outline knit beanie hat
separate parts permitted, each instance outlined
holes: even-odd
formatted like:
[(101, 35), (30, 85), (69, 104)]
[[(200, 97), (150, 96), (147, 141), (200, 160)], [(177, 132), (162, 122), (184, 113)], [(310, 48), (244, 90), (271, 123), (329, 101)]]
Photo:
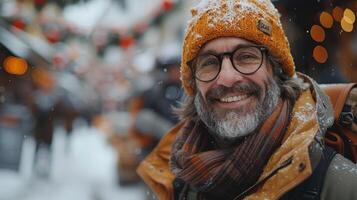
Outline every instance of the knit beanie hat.
[(190, 96), (193, 96), (195, 92), (194, 86), (192, 82), (193, 78), (191, 70), (187, 62), (195, 58), (203, 45), (207, 42), (216, 38), (223, 37), (237, 37), (245, 39), (268, 48), (270, 54), (278, 59), (282, 65), (283, 71), (288, 75), (292, 77), (295, 73), (295, 67), (288, 41), (286, 37), (280, 21), (280, 15), (278, 11), (271, 2), (270, 0), (201, 0), (201, 2), (191, 10), (192, 18), (188, 23), (183, 44), (181, 71), (181, 80), (186, 93)]

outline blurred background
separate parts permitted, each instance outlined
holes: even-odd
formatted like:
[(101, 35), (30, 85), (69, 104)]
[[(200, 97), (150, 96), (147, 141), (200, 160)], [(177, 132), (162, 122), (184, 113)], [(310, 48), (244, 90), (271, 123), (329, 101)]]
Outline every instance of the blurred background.
[[(138, 164), (152, 149), (164, 133), (179, 120), (171, 113), (171, 107), (177, 105), (183, 95), (179, 79), (179, 68), (182, 38), (190, 13), (189, 8), (198, 2), (194, 0), (0, 0), (0, 200), (103, 200), (124, 199), (129, 200), (156, 199), (150, 191), (140, 180), (135, 171)], [(289, 39), (297, 70), (308, 74), (320, 83), (336, 83), (357, 81), (357, 31), (355, 25), (357, 6), (357, 0), (301, 0), (297, 1), (275, 0), (274, 3), (281, 13), (281, 19)]]

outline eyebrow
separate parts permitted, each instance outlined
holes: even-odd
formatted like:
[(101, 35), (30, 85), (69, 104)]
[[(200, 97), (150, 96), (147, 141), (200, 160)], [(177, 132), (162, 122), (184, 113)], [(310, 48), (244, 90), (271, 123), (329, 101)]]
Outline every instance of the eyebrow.
[(198, 55), (202, 55), (211, 54), (216, 55), (224, 53), (229, 53), (233, 51), (238, 48), (243, 47), (253, 46), (256, 44), (239, 44), (235, 46), (231, 49), (231, 51), (222, 52), (218, 52), (214, 50), (210, 49), (206, 51), (201, 52), (200, 51)]

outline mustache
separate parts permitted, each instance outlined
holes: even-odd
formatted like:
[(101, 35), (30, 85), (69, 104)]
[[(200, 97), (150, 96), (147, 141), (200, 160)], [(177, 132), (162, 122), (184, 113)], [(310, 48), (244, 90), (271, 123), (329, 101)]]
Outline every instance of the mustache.
[(235, 82), (231, 87), (225, 87), (227, 86), (220, 85), (207, 91), (206, 98), (208, 100), (214, 101), (213, 100), (223, 97), (224, 96), (225, 96), (230, 93), (243, 93), (252, 95), (258, 97), (260, 96), (262, 92), (262, 88), (257, 84), (253, 82), (247, 82), (243, 83), (239, 82)]

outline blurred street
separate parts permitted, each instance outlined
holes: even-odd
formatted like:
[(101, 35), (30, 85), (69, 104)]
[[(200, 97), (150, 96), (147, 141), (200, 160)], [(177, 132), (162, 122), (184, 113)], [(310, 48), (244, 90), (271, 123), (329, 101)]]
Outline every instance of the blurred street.
[(117, 186), (118, 177), (115, 170), (116, 158), (115, 151), (108, 145), (103, 133), (99, 130), (80, 123), (74, 130), (70, 137), (67, 137), (63, 130), (59, 127), (55, 130), (54, 137), (53, 153), (43, 150), (40, 162), (42, 166), (34, 166), (45, 171), (49, 170), (48, 178), (41, 172), (36, 173), (27, 179), (13, 172), (0, 170), (0, 200), (79, 200), (105, 200), (118, 199), (135, 200), (144, 199), (146, 194), (141, 184), (137, 184), (128, 186)]

